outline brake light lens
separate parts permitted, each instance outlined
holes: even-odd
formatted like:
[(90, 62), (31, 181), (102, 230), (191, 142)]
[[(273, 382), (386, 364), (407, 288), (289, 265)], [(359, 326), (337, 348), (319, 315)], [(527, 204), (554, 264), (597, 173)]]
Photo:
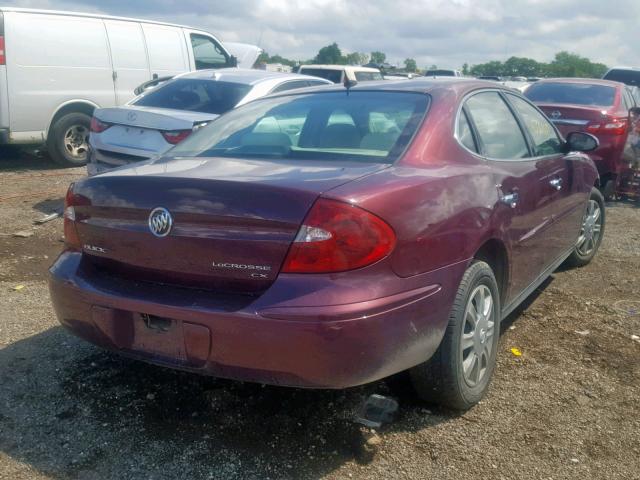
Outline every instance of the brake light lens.
[(64, 238), (65, 244), (68, 249), (79, 250), (81, 249), (81, 245), (79, 237), (77, 233), (75, 222), (76, 221), (75, 202), (75, 197), (73, 191), (74, 184), (72, 183), (69, 187), (65, 197), (64, 206), (63, 222), (64, 224)]
[(620, 118), (610, 117), (606, 117), (600, 122), (595, 122), (590, 124), (586, 127), (587, 132), (594, 134), (603, 133), (615, 135), (625, 135), (628, 129), (628, 119), (624, 117)]
[(174, 131), (165, 131), (161, 132), (165, 140), (170, 144), (175, 145), (181, 142), (189, 136), (192, 132), (192, 130), (178, 130)]
[(4, 36), (0, 36), (0, 65), (6, 65), (6, 60), (5, 41)]
[(335, 200), (319, 199), (307, 215), (287, 255), (282, 270), (286, 273), (328, 273), (352, 270), (372, 264), (388, 255), (394, 249), (396, 238), (393, 229), (379, 217), (359, 207)]
[(100, 133), (108, 129), (111, 125), (103, 122), (96, 118), (97, 117), (92, 117), (90, 125), (90, 131), (96, 133)]

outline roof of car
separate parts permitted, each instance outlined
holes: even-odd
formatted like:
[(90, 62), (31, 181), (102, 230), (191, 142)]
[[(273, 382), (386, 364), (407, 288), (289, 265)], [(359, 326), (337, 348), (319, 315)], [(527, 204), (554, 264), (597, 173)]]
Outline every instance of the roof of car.
[(541, 79), (534, 83), (538, 84), (553, 83), (566, 83), (598, 85), (614, 87), (621, 87), (625, 85), (616, 81), (600, 79), (590, 78), (567, 77), (565, 78), (547, 78)]
[(253, 85), (265, 81), (311, 80), (317, 80), (331, 84), (328, 80), (317, 77), (292, 73), (273, 72), (269, 71), (252, 69), (224, 68), (222, 69), (211, 69), (188, 72), (180, 75), (175, 78), (205, 79), (209, 79), (213, 81), (222, 81), (249, 85)]
[(353, 65), (336, 65), (314, 64), (308, 65), (303, 65), (299, 68), (304, 69), (311, 68), (315, 69), (334, 70), (342, 71), (343, 70), (348, 70), (362, 72), (371, 72), (380, 73), (379, 69), (368, 67)]

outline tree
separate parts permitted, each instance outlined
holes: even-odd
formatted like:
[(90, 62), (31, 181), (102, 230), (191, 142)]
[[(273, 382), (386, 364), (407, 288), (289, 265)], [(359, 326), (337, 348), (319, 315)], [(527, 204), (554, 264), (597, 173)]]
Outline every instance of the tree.
[(416, 61), (412, 58), (408, 58), (404, 60), (405, 68), (406, 72), (412, 72), (412, 73), (417, 71), (417, 66)]
[(356, 52), (353, 52), (346, 55), (345, 58), (346, 63), (350, 65), (362, 65), (367, 63), (369, 58), (368, 54)]
[(333, 44), (323, 47), (319, 51), (314, 60), (314, 63), (323, 64), (342, 64), (346, 63), (346, 60), (337, 44), (334, 42)]
[(470, 74), (469, 65), (469, 64), (465, 62), (462, 66), (462, 73), (465, 77), (466, 76)]
[(556, 54), (553, 61), (546, 66), (547, 74), (552, 76), (567, 77), (594, 77), (598, 78), (602, 77), (607, 70), (607, 66), (600, 63), (592, 63), (589, 59), (566, 51), (563, 51)]
[(386, 54), (382, 52), (378, 51), (372, 51), (370, 55), (370, 61), (373, 63), (380, 64), (385, 63), (386, 59)]
[(512, 56), (503, 65), (503, 75), (510, 76), (518, 76), (531, 77), (539, 75), (541, 68), (541, 64), (532, 59)]

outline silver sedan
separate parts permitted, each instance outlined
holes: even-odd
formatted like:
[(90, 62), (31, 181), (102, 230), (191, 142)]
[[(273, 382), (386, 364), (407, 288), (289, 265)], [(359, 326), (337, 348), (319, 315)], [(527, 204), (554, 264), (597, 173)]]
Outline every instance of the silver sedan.
[(91, 122), (89, 161), (87, 165), (89, 176), (94, 175), (116, 167), (161, 156), (196, 130), (225, 112), (257, 98), (273, 93), (300, 88), (333, 84), (328, 80), (311, 76), (270, 72), (259, 70), (234, 69), (203, 70), (180, 75), (152, 89), (146, 91), (122, 107), (96, 109)]

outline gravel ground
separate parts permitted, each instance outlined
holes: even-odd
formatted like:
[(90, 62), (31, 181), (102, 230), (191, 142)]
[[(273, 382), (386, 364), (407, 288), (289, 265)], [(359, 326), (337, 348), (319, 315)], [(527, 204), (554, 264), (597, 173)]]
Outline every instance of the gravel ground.
[[(69, 335), (58, 325), (50, 304), (46, 282), (47, 269), (61, 248), (62, 221), (58, 219), (35, 227), (33, 221), (61, 207), (67, 184), (83, 174), (82, 169), (55, 169), (45, 161), (20, 152), (2, 150), (0, 160), (0, 479), (165, 479), (431, 478), (640, 479), (640, 343), (631, 336), (640, 334), (640, 210), (629, 203), (609, 206), (606, 237), (596, 261), (583, 269), (558, 272), (506, 321), (499, 348), (498, 368), (487, 398), (462, 416), (402, 397), (396, 419), (373, 435), (350, 421), (356, 408), (371, 393), (390, 393), (384, 382), (344, 391), (307, 391), (225, 381), (155, 367), (106, 353)], [(510, 352), (515, 346), (523, 352), (519, 358)]]

